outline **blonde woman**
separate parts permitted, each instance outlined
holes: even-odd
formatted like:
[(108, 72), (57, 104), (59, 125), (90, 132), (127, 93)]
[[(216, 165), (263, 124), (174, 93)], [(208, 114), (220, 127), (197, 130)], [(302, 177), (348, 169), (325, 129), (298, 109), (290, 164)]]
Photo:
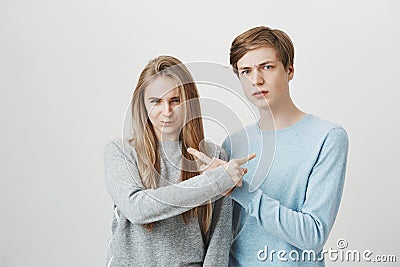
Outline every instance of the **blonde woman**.
[(186, 151), (189, 147), (202, 151), (206, 155), (216, 159), (226, 159), (220, 148), (208, 143), (203, 142), (204, 137), (197, 88), (188, 70), (178, 59), (168, 56), (161, 56), (149, 62), (142, 72), (132, 98), (132, 121), (134, 132), (130, 140), (115, 140), (106, 145), (105, 152), (105, 166), (107, 187), (114, 204), (114, 215), (112, 223), (112, 235), (107, 260), (108, 266), (228, 266), (231, 237), (231, 225), (232, 207), (229, 198), (219, 196), (240, 184), (245, 170), (239, 166), (255, 156), (254, 155), (240, 160), (232, 160), (219, 168), (200, 169), (195, 161), (195, 157)]

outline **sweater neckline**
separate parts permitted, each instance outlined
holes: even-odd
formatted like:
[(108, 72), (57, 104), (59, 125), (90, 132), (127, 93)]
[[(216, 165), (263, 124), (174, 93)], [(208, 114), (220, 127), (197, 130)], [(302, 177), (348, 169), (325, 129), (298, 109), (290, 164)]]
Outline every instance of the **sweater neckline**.
[(174, 147), (179, 147), (181, 144), (181, 140), (176, 140), (178, 141), (158, 141), (159, 148), (160, 147), (165, 147), (163, 148), (169, 147), (173, 148)]
[(262, 134), (265, 135), (276, 133), (281, 133), (295, 129), (299, 127), (303, 124), (309, 119), (314, 116), (311, 114), (305, 114), (303, 118), (291, 125), (284, 128), (272, 130), (263, 130), (259, 128), (259, 121), (252, 125)]

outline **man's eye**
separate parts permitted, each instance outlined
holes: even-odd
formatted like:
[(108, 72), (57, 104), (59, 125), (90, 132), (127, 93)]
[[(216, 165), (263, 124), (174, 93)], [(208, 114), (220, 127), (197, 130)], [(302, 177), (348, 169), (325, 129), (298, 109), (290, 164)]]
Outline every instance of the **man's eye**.
[(269, 70), (270, 69), (274, 66), (271, 65), (265, 65), (264, 68), (265, 69)]
[(246, 75), (250, 73), (250, 71), (248, 70), (245, 70), (241, 71), (241, 73), (242, 75)]

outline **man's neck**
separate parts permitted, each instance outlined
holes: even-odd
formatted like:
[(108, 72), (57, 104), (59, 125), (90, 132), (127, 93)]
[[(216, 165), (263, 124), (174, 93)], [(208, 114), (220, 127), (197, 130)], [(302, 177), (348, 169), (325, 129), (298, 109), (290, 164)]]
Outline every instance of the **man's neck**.
[(291, 100), (284, 105), (280, 105), (279, 107), (271, 107), (270, 106), (271, 110), (259, 110), (260, 114), (259, 126), (261, 130), (277, 130), (281, 129), (286, 128), (301, 120), (306, 114), (295, 106)]

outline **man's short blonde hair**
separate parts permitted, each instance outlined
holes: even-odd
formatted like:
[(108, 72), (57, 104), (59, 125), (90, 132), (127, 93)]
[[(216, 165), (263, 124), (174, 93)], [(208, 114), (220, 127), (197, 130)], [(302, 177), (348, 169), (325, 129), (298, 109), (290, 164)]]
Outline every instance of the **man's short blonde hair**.
[(267, 47), (274, 48), (278, 58), (286, 69), (294, 64), (294, 47), (292, 42), (290, 38), (287, 34), (280, 30), (274, 29), (264, 26), (260, 26), (248, 30), (236, 37), (232, 43), (230, 50), (230, 64), (234, 69), (237, 74), (237, 63), (245, 54), (251, 50), (256, 49), (260, 47)]

